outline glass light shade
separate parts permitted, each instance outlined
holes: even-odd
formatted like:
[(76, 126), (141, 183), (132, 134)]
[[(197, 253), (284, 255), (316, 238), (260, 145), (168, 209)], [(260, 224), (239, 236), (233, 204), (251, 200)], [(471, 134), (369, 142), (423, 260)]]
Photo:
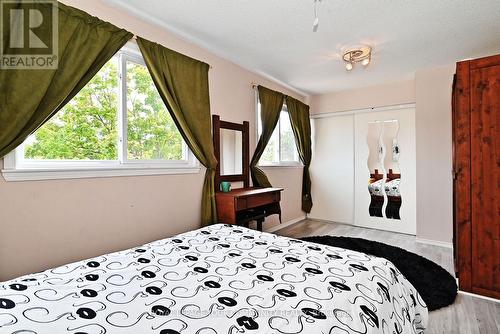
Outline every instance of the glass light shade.
[(365, 58), (367, 59), (362, 60), (362, 62), (361, 62), (363, 66), (367, 66), (370, 62), (370, 58)]
[(347, 64), (346, 62), (346, 69), (347, 71), (351, 71), (353, 68), (353, 64), (348, 62)]

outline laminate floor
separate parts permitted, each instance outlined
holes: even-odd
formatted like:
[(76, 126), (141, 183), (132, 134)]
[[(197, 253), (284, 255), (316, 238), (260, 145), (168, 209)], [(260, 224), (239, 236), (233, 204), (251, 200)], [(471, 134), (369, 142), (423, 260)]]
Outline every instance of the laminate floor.
[[(448, 248), (420, 243), (416, 242), (415, 237), (413, 236), (390, 232), (364, 228), (329, 222), (323, 222), (311, 220), (305, 220), (293, 225), (285, 227), (274, 232), (276, 234), (296, 238), (319, 235), (331, 235), (357, 237), (373, 240), (400, 247), (425, 257), (437, 263), (454, 275), (452, 250)], [(500, 334), (500, 303), (459, 293), (454, 305), (431, 312), (428, 327), (425, 334)]]

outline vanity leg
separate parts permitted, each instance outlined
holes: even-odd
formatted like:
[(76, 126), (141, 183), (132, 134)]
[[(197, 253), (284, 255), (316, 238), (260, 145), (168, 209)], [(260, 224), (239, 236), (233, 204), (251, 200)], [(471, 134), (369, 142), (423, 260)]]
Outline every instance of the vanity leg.
[(262, 224), (264, 221), (263, 219), (259, 219), (258, 221), (257, 219), (257, 230), (262, 232)]

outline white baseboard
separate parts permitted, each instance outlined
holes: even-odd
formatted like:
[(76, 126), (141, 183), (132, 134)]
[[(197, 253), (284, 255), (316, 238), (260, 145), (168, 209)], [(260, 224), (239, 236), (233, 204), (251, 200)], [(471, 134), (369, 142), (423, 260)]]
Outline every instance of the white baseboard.
[(453, 249), (453, 244), (451, 243), (441, 241), (426, 239), (416, 237), (415, 240), (418, 243), (427, 244), (446, 248)]
[(306, 217), (308, 220), (320, 222), (325, 223), (331, 223), (336, 224), (349, 225), (357, 227), (357, 226), (351, 223), (342, 222), (336, 221), (328, 220), (317, 218), (312, 217), (308, 215)]
[(286, 227), (290, 226), (299, 222), (306, 219), (306, 216), (304, 215), (288, 221), (284, 223), (280, 224), (264, 230), (265, 232), (272, 233)]
[(500, 303), (500, 300), (498, 299), (493, 298), (476, 294), (459, 290), (458, 293), (464, 295), (470, 296), (472, 297), (486, 300), (498, 303)]

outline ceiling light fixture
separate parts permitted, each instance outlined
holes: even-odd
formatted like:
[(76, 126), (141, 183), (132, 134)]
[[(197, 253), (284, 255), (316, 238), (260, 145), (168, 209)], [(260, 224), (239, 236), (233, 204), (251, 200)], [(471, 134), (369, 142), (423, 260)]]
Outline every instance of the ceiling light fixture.
[(343, 55), (343, 59), (346, 63), (346, 70), (350, 72), (353, 68), (355, 63), (360, 63), (365, 67), (369, 65), (371, 61), (371, 54), (372, 50), (370, 46), (361, 45), (361, 46), (351, 47), (345, 50)]
[(313, 24), (313, 32), (317, 32), (319, 25), (319, 18), (317, 10), (317, 3), (323, 1), (321, 0), (314, 0), (314, 16), (315, 18)]

